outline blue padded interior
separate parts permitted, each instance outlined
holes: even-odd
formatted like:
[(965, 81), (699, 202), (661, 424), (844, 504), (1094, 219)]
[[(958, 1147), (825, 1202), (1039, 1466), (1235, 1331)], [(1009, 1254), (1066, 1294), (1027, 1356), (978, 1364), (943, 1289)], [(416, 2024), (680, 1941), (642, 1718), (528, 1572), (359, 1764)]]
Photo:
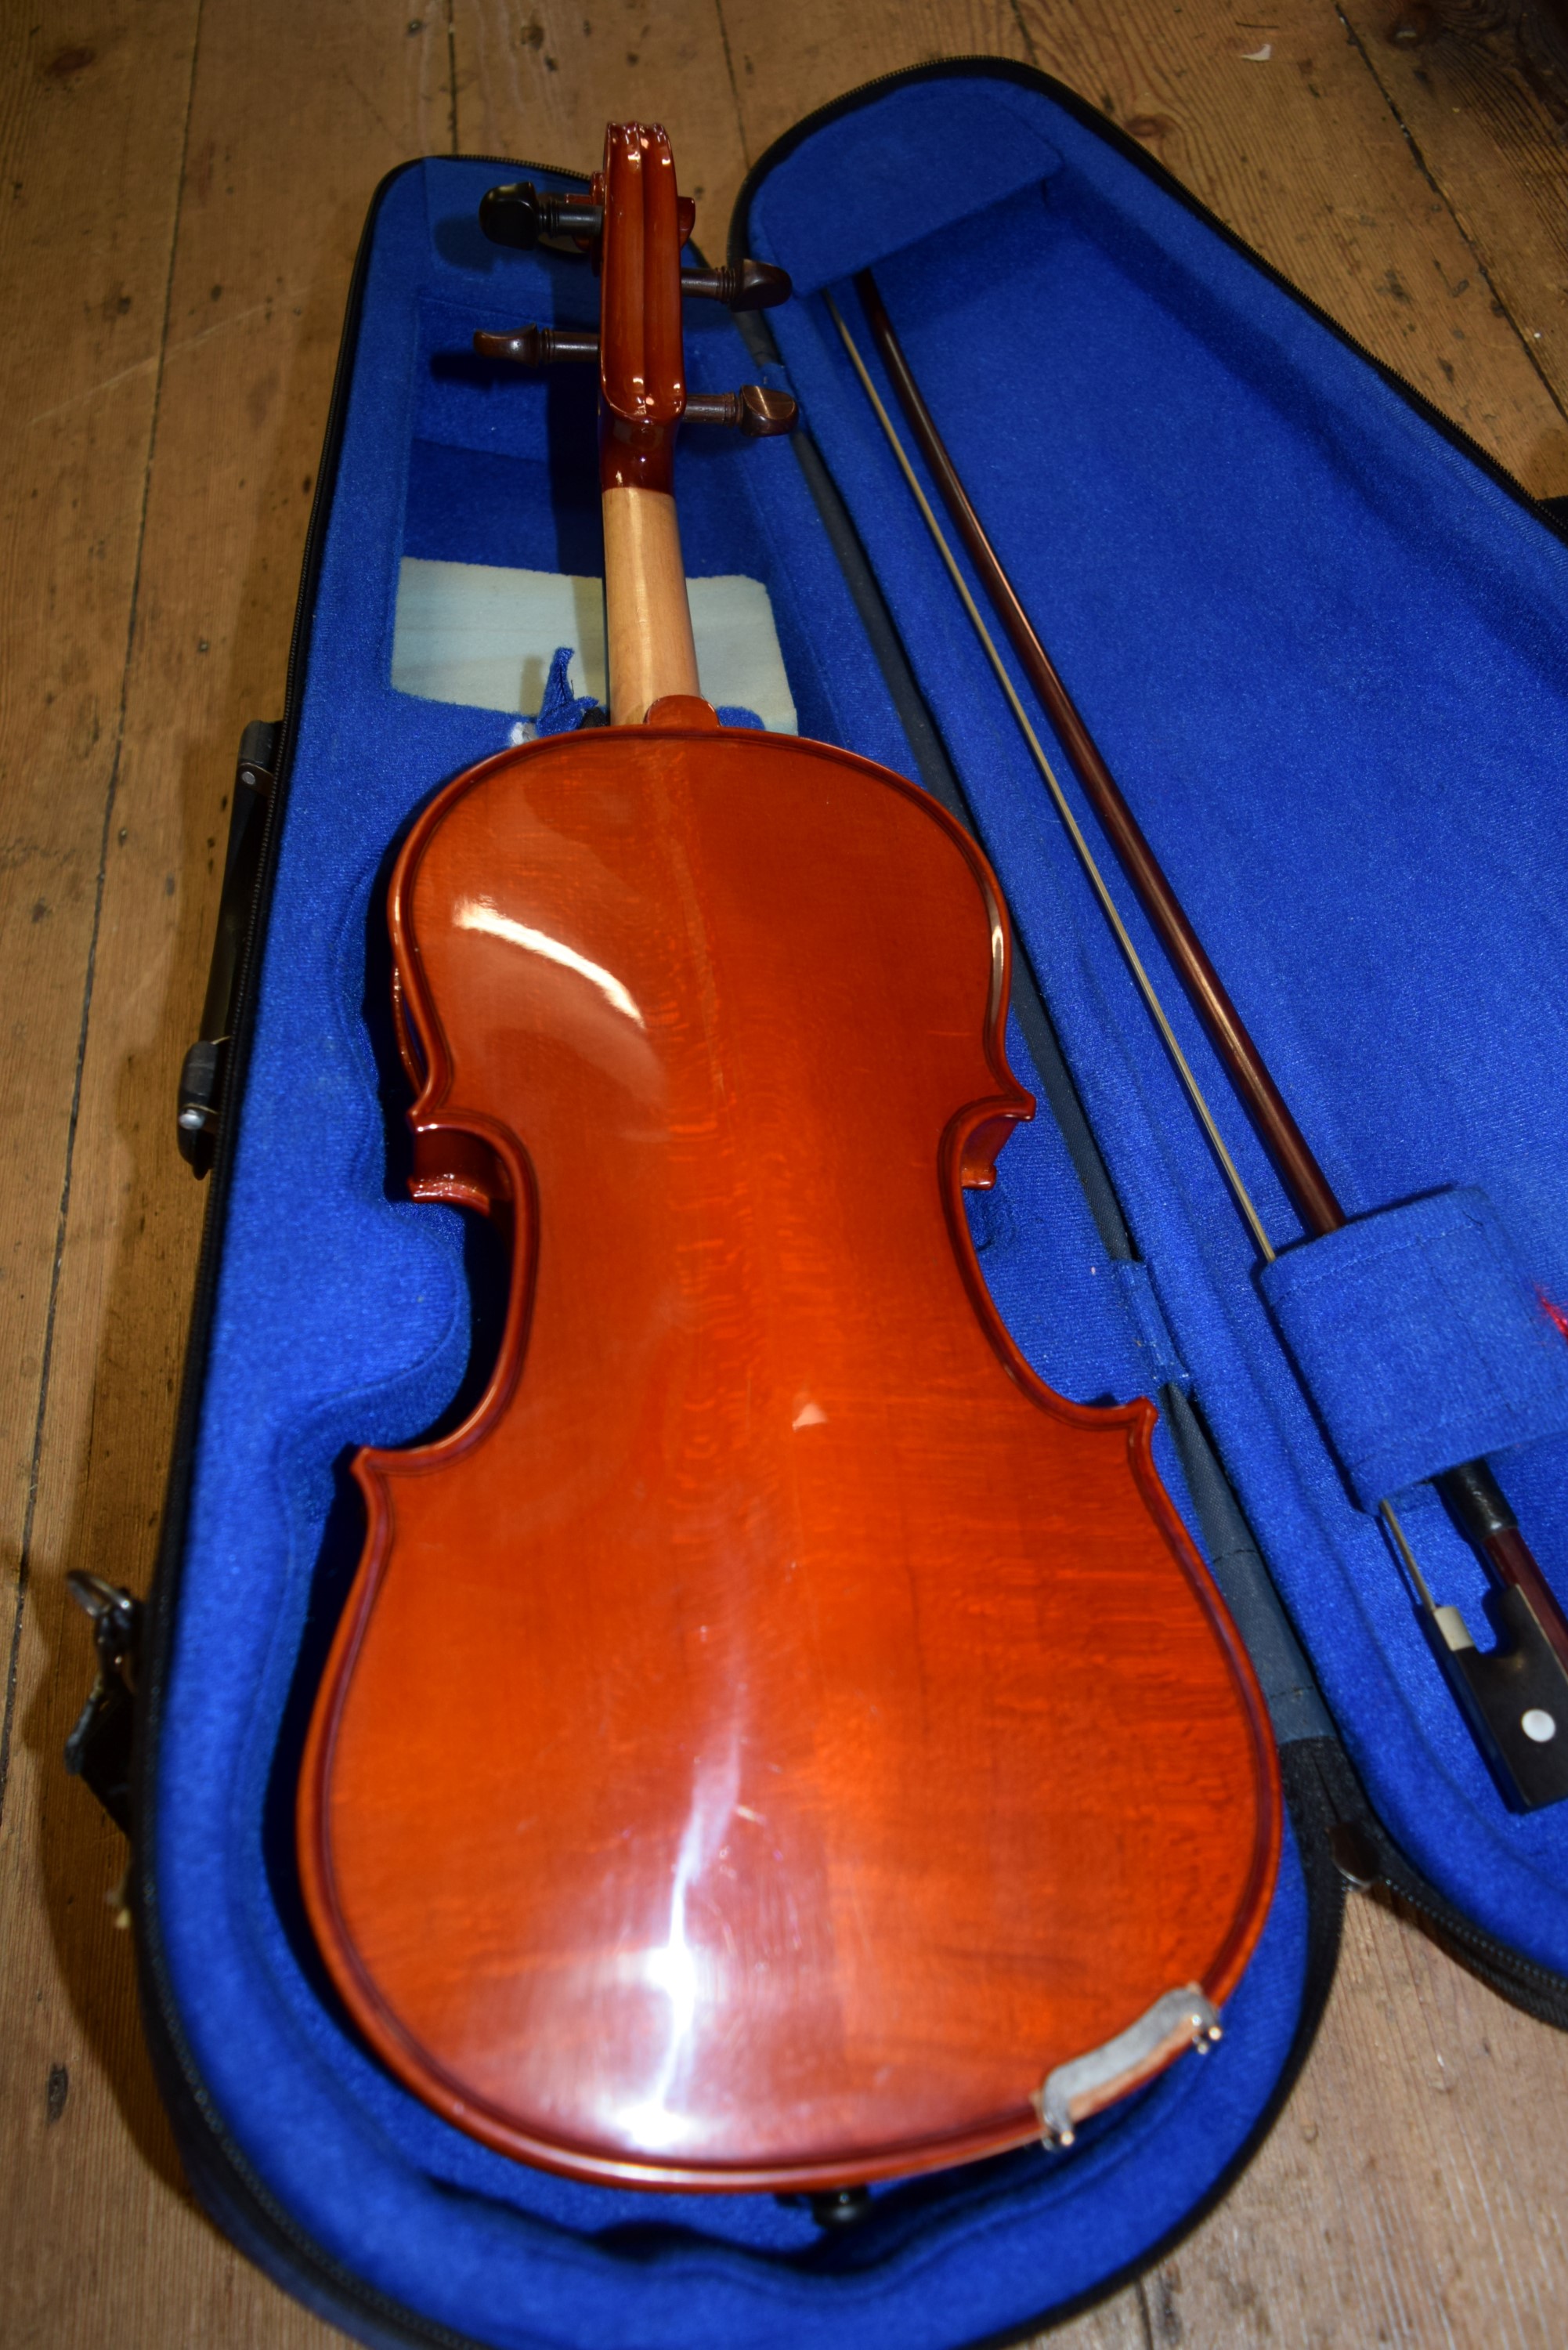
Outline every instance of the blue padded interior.
[[(815, 131), (762, 182), (751, 211), (749, 246), (788, 267), (798, 245), (820, 284), (838, 192), (901, 139), (911, 182), (938, 156), (957, 213), (966, 160), (1033, 124), (1055, 155), (1038, 180), (909, 241), (891, 202), (877, 250), (857, 221), (851, 266), (874, 261), (879, 290), (959, 470), (1041, 633), (1349, 1214), (1477, 1184), (1498, 1209), (1532, 1289), (1560, 1307), (1568, 1298), (1568, 1028), (1563, 743), (1568, 733), (1568, 548), (1292, 297), (1075, 115), (1003, 78), (915, 82)], [(816, 294), (775, 315), (784, 360), (887, 592), (932, 712), (969, 791), (1196, 1395), (1371, 1796), (1405, 1850), (1472, 1918), (1540, 1962), (1568, 1970), (1568, 1806), (1515, 1818), (1505, 1811), (1441, 1679), (1378, 1525), (1357, 1508), (1260, 1296), (1254, 1253)], [(1277, 1247), (1302, 1232), (1128, 890), (1115, 880), (1124, 912)], [(1492, 1462), (1546, 1574), (1568, 1594), (1568, 1443), (1559, 1437), (1496, 1454)], [(1481, 1571), (1426, 1487), (1402, 1514), (1428, 1580), (1488, 1644)], [(882, 380), (852, 286), (830, 289)], [(1099, 829), (1084, 806), (1079, 817), (1114, 876)]]
[[(310, 1698), (358, 1549), (345, 1461), (363, 1443), (405, 1443), (459, 1409), (494, 1287), (483, 1234), (402, 1196), (404, 1160), (379, 898), (405, 824), (443, 779), (502, 745), (508, 721), (394, 693), (388, 683), (399, 559), (404, 555), (599, 570), (589, 391), (566, 369), (536, 380), (473, 365), (473, 328), (590, 316), (591, 283), (567, 264), (487, 245), (472, 225), (495, 167), (433, 161), (390, 184), (377, 224), (322, 567), (215, 1295), (152, 1835), (171, 1982), (214, 2108), (269, 2193), (377, 2290), (462, 2333), (497, 2344), (889, 2345), (923, 2350), (1015, 2326), (1116, 2273), (1201, 2201), (1268, 2106), (1303, 2001), (1306, 1910), (1299, 1864), (1289, 1845), (1264, 1939), (1229, 2011), (1227, 2039), (1205, 2064), (1187, 2059), (1063, 2157), (1034, 2151), (877, 2191), (870, 2218), (841, 2240), (768, 2197), (650, 2197), (587, 2188), (511, 2164), (436, 2120), (364, 2054), (333, 2002), (301, 1918), (290, 1853), (293, 1786)], [(1430, 1735), (1478, 1850), (1498, 1855), (1494, 1874), (1535, 1866), (1555, 1888), (1556, 1846), (1495, 1820), (1400, 1647), (1404, 1628), (1386, 1563), (1358, 1551), (1258, 1305), (1231, 1215), (809, 307), (788, 341), (813, 417), (893, 593), (947, 741), (981, 802), (993, 846), (1149, 1255), (1163, 1304), (1256, 1517), (1330, 1599), (1315, 1637), (1333, 1647), (1335, 1607), (1359, 1623), (1378, 1663), (1366, 1700), (1412, 1748)], [(1092, 516), (1140, 530), (1157, 649), (1227, 610), (1238, 564), (1267, 580), (1318, 542), (1305, 502), (1239, 491), (1245, 510), (1239, 556), (1230, 529), (1182, 486), (1179, 435), (1147, 386), (1133, 398), (1125, 353), (1129, 324), (1154, 333), (1185, 429), (1244, 410), (1253, 431), (1256, 330), (1227, 328), (1246, 370), (1213, 347), (1234, 263), (1039, 99), (1008, 152), (1032, 154), (1043, 123), (1081, 184), (1080, 214), (1045, 210), (1011, 163), (988, 182), (983, 244), (974, 228), (934, 231), (887, 267), (888, 287), (951, 406), (954, 372), (940, 380), (941, 320), (982, 369), (1032, 356), (1028, 465), (1001, 476), (1021, 503), (1046, 485), (1053, 540), (1093, 544)], [(682, 533), (692, 572), (746, 572), (767, 583), (802, 728), (907, 772), (913, 758), (788, 444), (691, 431), (680, 454)], [(1060, 1390), (1085, 1401), (1142, 1392), (1179, 1371), (1140, 1283), (1114, 1274), (1044, 1113), (1008, 1143), (997, 1191), (974, 1203), (981, 1262), (1024, 1351)], [(1053, 569), (1044, 619), (1130, 782), (1148, 744), (1174, 808), (1200, 738), (1123, 611), (1124, 580)], [(1344, 1155), (1364, 1145), (1331, 1058), (1309, 1048), (1358, 1009), (1323, 1007), (1321, 1021), (1271, 993), (1272, 962), (1246, 967), (1251, 868), (1236, 845), (1183, 861), (1181, 828), (1145, 812), (1201, 919), (1241, 941), (1237, 986), (1296, 1088), (1303, 1115)], [(1344, 648), (1321, 646), (1281, 586), (1267, 608), (1291, 632), (1238, 726), (1257, 733), (1303, 696), (1311, 716), (1334, 699)], [(944, 83), (943, 175), (1000, 155), (997, 88), (981, 80)], [(690, 306), (690, 365), (697, 387), (722, 390), (754, 373), (731, 321)], [(916, 171), (925, 133), (898, 94), (881, 108), (888, 246), (899, 242), (901, 140)], [(811, 197), (798, 156), (765, 189), (758, 237), (780, 247)], [(1147, 289), (1162, 235), (1188, 238), (1190, 317)], [(1449, 465), (1454, 506), (1468, 515), (1476, 485), (1391, 409), (1417, 472)], [(1096, 447), (1152, 436), (1132, 484), (1099, 481)], [(1304, 483), (1329, 432), (1322, 417), (1278, 432)], [(1143, 700), (1123, 701), (1106, 629), (1127, 628)], [(1354, 368), (1346, 374), (1356, 432), (1376, 438), (1381, 400)], [(1292, 899), (1284, 934), (1311, 953), (1316, 891)], [(1262, 854), (1288, 857), (1293, 829), (1242, 813)], [(1279, 309), (1314, 366), (1344, 369), (1286, 305)], [(1464, 665), (1433, 665), (1426, 700), (1446, 707)], [(1437, 879), (1417, 861), (1403, 891), (1406, 920)], [(1208, 785), (1247, 801), (1238, 751)], [(1230, 654), (1204, 658), (1210, 699), (1224, 698)], [(1461, 576), (1472, 598), (1495, 593), (1479, 554)], [(1532, 585), (1520, 589), (1517, 635), (1547, 606)], [(1052, 384), (1066, 301), (1071, 384)], [(1540, 533), (1518, 531), (1521, 565), (1546, 564)], [(1495, 741), (1515, 783), (1517, 717)], [(1353, 662), (1377, 664), (1377, 634), (1354, 637)], [(1383, 1048), (1389, 1015), (1366, 1015), (1366, 1049)], [(1264, 624), (1250, 608), (1229, 620), (1239, 643)], [(1193, 508), (1161, 539), (1165, 501)], [(1507, 1197), (1517, 1215), (1533, 1197), (1523, 1173)], [(1418, 1050), (1448, 1066), (1404, 1005)], [(1376, 693), (1403, 691), (1390, 654)], [(1166, 1479), (1182, 1498), (1173, 1453), (1160, 1443)]]

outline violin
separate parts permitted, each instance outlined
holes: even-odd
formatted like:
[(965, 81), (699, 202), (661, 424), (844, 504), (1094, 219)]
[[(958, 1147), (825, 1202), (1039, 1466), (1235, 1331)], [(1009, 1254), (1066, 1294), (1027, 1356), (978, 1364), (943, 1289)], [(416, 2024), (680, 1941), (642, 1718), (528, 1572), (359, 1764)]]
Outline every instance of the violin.
[[(1217, 1591), (1153, 1465), (1151, 1402), (1093, 1409), (1061, 1399), (1026, 1364), (987, 1294), (962, 1207), (1033, 1104), (1005, 1061), (1010, 931), (1000, 888), (974, 839), (905, 777), (828, 744), (722, 725), (699, 689), (672, 485), (678, 428), (703, 411), (683, 381), (681, 246), (692, 225), (662, 130), (614, 124), (589, 197), (494, 192), (489, 220), (590, 252), (603, 285), (598, 359), (611, 723), (507, 749), (442, 787), (398, 858), (388, 905), (414, 1145), (413, 1194), (489, 1216), (511, 1250), (507, 1317), (493, 1377), (469, 1419), (436, 1442), (357, 1456), (368, 1534), (312, 1718), (297, 1802), (298, 1862), (312, 1929), (352, 2020), (395, 2074), (445, 2118), (503, 2152), (585, 2180), (666, 2189), (834, 2190), (1071, 2136), (1083, 2118), (1213, 2037), (1267, 1913), (1282, 1835), (1277, 1763), (1258, 1686)], [(777, 430), (789, 404), (754, 389), (704, 409)], [(747, 263), (720, 298), (775, 298), (774, 276)]]

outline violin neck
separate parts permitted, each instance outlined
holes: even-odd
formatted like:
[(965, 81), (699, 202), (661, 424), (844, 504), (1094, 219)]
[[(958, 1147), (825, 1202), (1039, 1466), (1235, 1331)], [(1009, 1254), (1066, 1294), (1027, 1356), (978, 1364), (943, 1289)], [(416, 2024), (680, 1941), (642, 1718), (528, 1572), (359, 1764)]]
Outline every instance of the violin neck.
[(607, 629), (611, 719), (616, 725), (641, 723), (652, 703), (668, 695), (698, 696), (701, 691), (674, 496), (666, 491), (626, 484), (603, 489)]

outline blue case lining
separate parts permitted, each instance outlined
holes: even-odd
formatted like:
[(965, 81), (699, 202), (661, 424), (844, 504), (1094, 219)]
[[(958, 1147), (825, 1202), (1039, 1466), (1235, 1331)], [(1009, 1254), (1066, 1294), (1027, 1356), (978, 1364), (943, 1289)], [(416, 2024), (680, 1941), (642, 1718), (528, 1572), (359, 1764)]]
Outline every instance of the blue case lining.
[[(879, 245), (859, 210), (847, 265), (875, 265), (881, 294), (961, 473), (1045, 642), (1349, 1214), (1473, 1184), (1489, 1194), (1539, 1295), (1568, 1302), (1568, 1019), (1562, 980), (1568, 925), (1561, 746), (1568, 722), (1568, 548), (1299, 303), (1071, 112), (1000, 74), (911, 82), (816, 130), (768, 172), (753, 202), (748, 241), (761, 257), (824, 272), (839, 189), (864, 185), (863, 155), (889, 193), (939, 152), (953, 210), (966, 183), (946, 161), (1004, 147), (1022, 120), (1053, 153), (1040, 178), (908, 244), (896, 203), (886, 204)], [(1383, 1535), (1355, 1503), (1260, 1295), (1254, 1253), (816, 294), (774, 314), (790, 374), (886, 591), (933, 715), (967, 787), (1192, 1387), (1370, 1795), (1407, 1855), (1478, 1925), (1549, 1968), (1568, 1969), (1568, 1807), (1510, 1817), (1440, 1676)], [(1302, 1232), (1062, 757), (1058, 768), (1277, 1248)], [(1568, 1444), (1554, 1437), (1493, 1463), (1546, 1575), (1568, 1591)], [(1484, 1624), (1484, 1575), (1427, 1487), (1403, 1520), (1436, 1595)], [(873, 343), (850, 283), (831, 289), (876, 372)]]
[[(486, 246), (472, 224), (493, 166), (411, 166), (389, 184), (376, 224), (345, 436), (314, 612), (252, 1055), (239, 1122), (162, 1724), (153, 1831), (164, 1954), (192, 2055), (216, 2110), (269, 2192), (330, 2252), (431, 2319), (493, 2344), (894, 2344), (914, 2350), (1023, 2325), (1151, 2250), (1201, 2201), (1267, 2107), (1301, 2014), (1306, 1933), (1300, 1862), (1288, 1844), (1280, 1890), (1220, 2049), (1182, 2064), (1061, 2158), (1037, 2152), (883, 2190), (849, 2237), (820, 2242), (810, 2219), (767, 2197), (650, 2197), (590, 2189), (507, 2163), (439, 2122), (371, 2064), (342, 2022), (312, 1951), (292, 1877), (291, 1799), (306, 1712), (360, 1538), (342, 1475), (357, 1445), (413, 1440), (452, 1403), (471, 1347), (462, 1219), (401, 1198), (396, 1124), (380, 1099), (389, 1054), (379, 907), (391, 843), (431, 790), (505, 740), (507, 722), (394, 694), (387, 682), (401, 555), (599, 569), (590, 401), (566, 370), (534, 381), (474, 364), (474, 328), (590, 316), (591, 287), (567, 266)], [(1556, 935), (1562, 889), (1520, 889), (1530, 847), (1560, 862), (1547, 759), (1524, 760), (1517, 836), (1477, 868), (1479, 903), (1458, 909), (1422, 847), (1391, 867), (1400, 925), (1438, 924), (1467, 972), (1501, 939), (1484, 1009), (1507, 1010), (1519, 1111), (1500, 1133), (1474, 1099), (1435, 1143), (1420, 1116), (1356, 1115), (1375, 1062), (1425, 1104), (1458, 1055), (1414, 976), (1390, 1000), (1383, 914), (1347, 888), (1330, 923), (1324, 763), (1368, 851), (1441, 814), (1444, 868), (1490, 837), (1477, 805), (1489, 789), (1519, 792), (1521, 746), (1559, 695), (1563, 556), (1330, 338), (1052, 101), (977, 75), (897, 91), (819, 133), (765, 183), (756, 247), (787, 252), (797, 216), (832, 255), (813, 174), (857, 190), (858, 262), (876, 255), (884, 289), (983, 505), (1141, 813), (1337, 1180), (1357, 1206), (1480, 1175), (1563, 1295), (1551, 1177), (1524, 1142), (1560, 1136), (1542, 957)], [(1031, 951), (1151, 1268), (1113, 1274), (1048, 1118), (1020, 1131), (973, 1205), (986, 1275), (1021, 1345), (1066, 1394), (1094, 1400), (1138, 1393), (1179, 1369), (1178, 1347), (1291, 1597), (1343, 1721), (1401, 1752), (1386, 1808), (1409, 1847), (1399, 1770), (1430, 1799), (1440, 1783), (1459, 1819), (1449, 1884), (1470, 1908), (1552, 1963), (1568, 1957), (1562, 1825), (1497, 1814), (1462, 1731), (1449, 1722), (1386, 1558), (1366, 1544), (1293, 1375), (1283, 1364), (1231, 1211), (1087, 908), (986, 677), (826, 334), (819, 305), (774, 315), (814, 425), (877, 565), (949, 746), (980, 808)], [(750, 572), (768, 584), (802, 729), (909, 772), (913, 762), (789, 447), (692, 432), (680, 455), (684, 548), (692, 572)], [(752, 372), (732, 321), (692, 306), (689, 360), (700, 389), (724, 390)], [(1467, 795), (1438, 794), (1390, 744), (1433, 729), (1476, 745)], [(942, 183), (978, 190), (992, 207), (977, 225), (909, 210), (939, 151)], [(1401, 597), (1413, 575), (1426, 597), (1427, 689), (1412, 716)], [(974, 386), (1023, 384), (1028, 433), (983, 432)], [(1312, 883), (1262, 924), (1258, 873), (1298, 860)], [(1290, 1220), (1244, 1135), (1232, 1139), (1274, 1228)], [(1305, 761), (1273, 804), (1250, 792), (1283, 748)], [(1327, 629), (1323, 604), (1338, 578), (1366, 626)], [(1546, 1445), (1521, 1459), (1552, 1493), (1562, 1461)], [(1303, 968), (1336, 973), (1310, 1002), (1293, 994)], [(1508, 1475), (1521, 1516), (1537, 1510), (1523, 1471)], [(1373, 591), (1372, 557), (1395, 574), (1386, 601)]]

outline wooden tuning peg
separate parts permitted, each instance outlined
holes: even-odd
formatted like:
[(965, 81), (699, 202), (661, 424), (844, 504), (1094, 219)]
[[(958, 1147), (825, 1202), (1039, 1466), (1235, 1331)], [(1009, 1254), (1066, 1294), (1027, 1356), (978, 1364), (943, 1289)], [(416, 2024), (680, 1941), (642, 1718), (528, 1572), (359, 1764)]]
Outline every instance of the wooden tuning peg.
[(780, 268), (748, 258), (734, 266), (681, 271), (680, 280), (682, 295), (718, 300), (734, 310), (753, 310), (773, 307), (790, 298), (793, 288), (788, 274)]
[(483, 234), (493, 243), (516, 250), (533, 250), (541, 244), (571, 253), (584, 252), (603, 229), (603, 205), (589, 196), (538, 190), (527, 182), (496, 186), (487, 191), (479, 206), (479, 222)]
[(513, 361), (524, 366), (536, 367), (565, 362), (597, 362), (599, 353), (599, 336), (592, 329), (546, 329), (531, 324), (510, 333), (475, 331), (472, 341), (475, 353), (483, 358)]
[[(714, 424), (738, 429), (749, 437), (772, 437), (794, 430), (799, 408), (793, 396), (754, 383), (725, 394), (689, 393), (682, 412), (685, 422)], [(476, 356), (534, 367), (567, 362), (597, 362), (600, 337), (591, 329), (548, 329), (531, 324), (509, 333), (478, 330), (472, 337)]]
[(711, 423), (737, 428), (749, 437), (771, 437), (792, 431), (797, 420), (798, 405), (792, 396), (757, 384), (747, 385), (730, 394), (687, 394), (683, 414), (687, 423)]
[[(493, 242), (512, 249), (528, 251), (542, 246), (574, 256), (586, 255), (603, 231), (604, 216), (597, 179), (592, 192), (585, 194), (539, 190), (531, 182), (500, 184), (487, 191), (480, 203), (478, 217), (483, 233)], [(694, 233), (696, 207), (693, 199), (678, 198), (678, 232), (683, 243)], [(745, 263), (739, 271), (693, 273), (697, 276), (743, 278), (746, 271), (760, 270), (774, 277), (784, 274), (766, 271), (766, 265)], [(774, 294), (753, 301), (740, 300), (732, 307), (759, 307), (784, 296)]]

